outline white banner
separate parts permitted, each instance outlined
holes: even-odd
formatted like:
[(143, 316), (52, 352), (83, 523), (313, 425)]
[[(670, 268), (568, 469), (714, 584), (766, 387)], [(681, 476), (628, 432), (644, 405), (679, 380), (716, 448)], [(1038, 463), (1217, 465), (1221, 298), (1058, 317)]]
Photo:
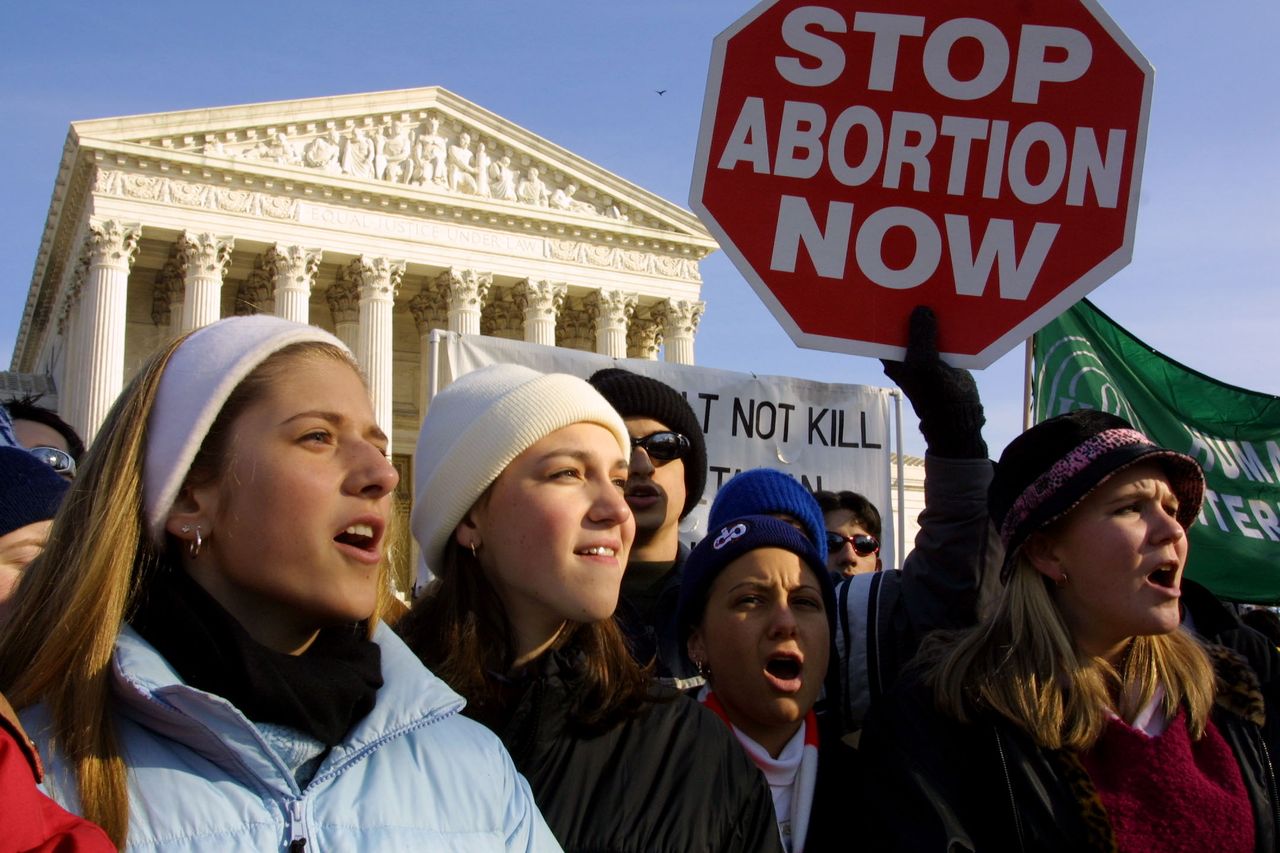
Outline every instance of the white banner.
[(718, 488), (738, 471), (768, 466), (792, 475), (812, 490), (851, 490), (865, 495), (882, 512), (882, 557), (885, 566), (897, 566), (894, 548), (894, 517), (890, 489), (890, 388), (829, 383), (779, 376), (764, 376), (640, 359), (613, 359), (599, 354), (491, 337), (442, 333), (439, 387), (472, 370), (493, 363), (517, 363), (544, 372), (568, 373), (586, 378), (598, 370), (613, 365), (662, 381), (684, 394), (703, 428), (708, 454), (707, 484), (702, 500), (682, 525), (686, 541), (695, 542), (705, 534), (705, 519)]

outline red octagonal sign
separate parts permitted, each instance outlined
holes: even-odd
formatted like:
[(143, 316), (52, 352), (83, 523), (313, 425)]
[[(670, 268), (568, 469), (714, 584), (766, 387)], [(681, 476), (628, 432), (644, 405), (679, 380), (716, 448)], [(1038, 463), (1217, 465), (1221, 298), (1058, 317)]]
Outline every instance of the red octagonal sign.
[(824, 3), (765, 0), (714, 40), (690, 203), (797, 345), (890, 358), (903, 356), (909, 311), (918, 303), (932, 306), (940, 317), (940, 348), (953, 365), (984, 368), (1130, 261), (1153, 73), (1145, 59), (1094, 0), (828, 0)]

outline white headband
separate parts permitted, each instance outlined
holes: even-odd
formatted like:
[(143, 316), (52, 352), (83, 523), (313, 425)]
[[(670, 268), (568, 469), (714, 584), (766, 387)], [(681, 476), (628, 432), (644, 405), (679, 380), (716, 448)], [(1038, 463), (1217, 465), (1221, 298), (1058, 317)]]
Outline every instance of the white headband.
[(163, 541), (164, 523), (201, 445), (231, 392), (270, 355), (295, 343), (316, 341), (330, 344), (349, 354), (347, 346), (323, 329), (267, 315), (226, 318), (193, 332), (174, 352), (165, 367), (149, 417), (144, 466), (144, 510), (148, 530), (155, 544)]

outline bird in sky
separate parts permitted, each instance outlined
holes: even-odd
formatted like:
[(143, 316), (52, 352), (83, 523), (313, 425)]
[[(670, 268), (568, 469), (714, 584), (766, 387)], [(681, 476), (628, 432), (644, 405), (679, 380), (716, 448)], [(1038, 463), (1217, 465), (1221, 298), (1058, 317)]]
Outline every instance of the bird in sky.
[(660, 96), (664, 95), (667, 90), (668, 89), (658, 89), (660, 90), (655, 90), (658, 95)]

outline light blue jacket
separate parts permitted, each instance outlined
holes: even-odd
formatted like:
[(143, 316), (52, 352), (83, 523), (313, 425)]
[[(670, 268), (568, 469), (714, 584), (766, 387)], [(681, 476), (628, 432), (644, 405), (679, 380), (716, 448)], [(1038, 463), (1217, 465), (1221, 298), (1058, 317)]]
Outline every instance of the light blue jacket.
[[(379, 626), (373, 639), (380, 646), (384, 682), (373, 709), (324, 759), (309, 784), (301, 790), (283, 759), (268, 744), (260, 730), (225, 699), (185, 685), (164, 658), (128, 626), (117, 639), (113, 670), (113, 691), (119, 742), (129, 768), (130, 823), (129, 850), (202, 851), (284, 851), (305, 838), (305, 853), (340, 851), (560, 851), (528, 789), (496, 735), (458, 714), (464, 701), (430, 672), (384, 624)], [(48, 749), (48, 715), (42, 705), (23, 714), (23, 723), (46, 757), (46, 786), (53, 797), (72, 811), (79, 809), (73, 769)]]

